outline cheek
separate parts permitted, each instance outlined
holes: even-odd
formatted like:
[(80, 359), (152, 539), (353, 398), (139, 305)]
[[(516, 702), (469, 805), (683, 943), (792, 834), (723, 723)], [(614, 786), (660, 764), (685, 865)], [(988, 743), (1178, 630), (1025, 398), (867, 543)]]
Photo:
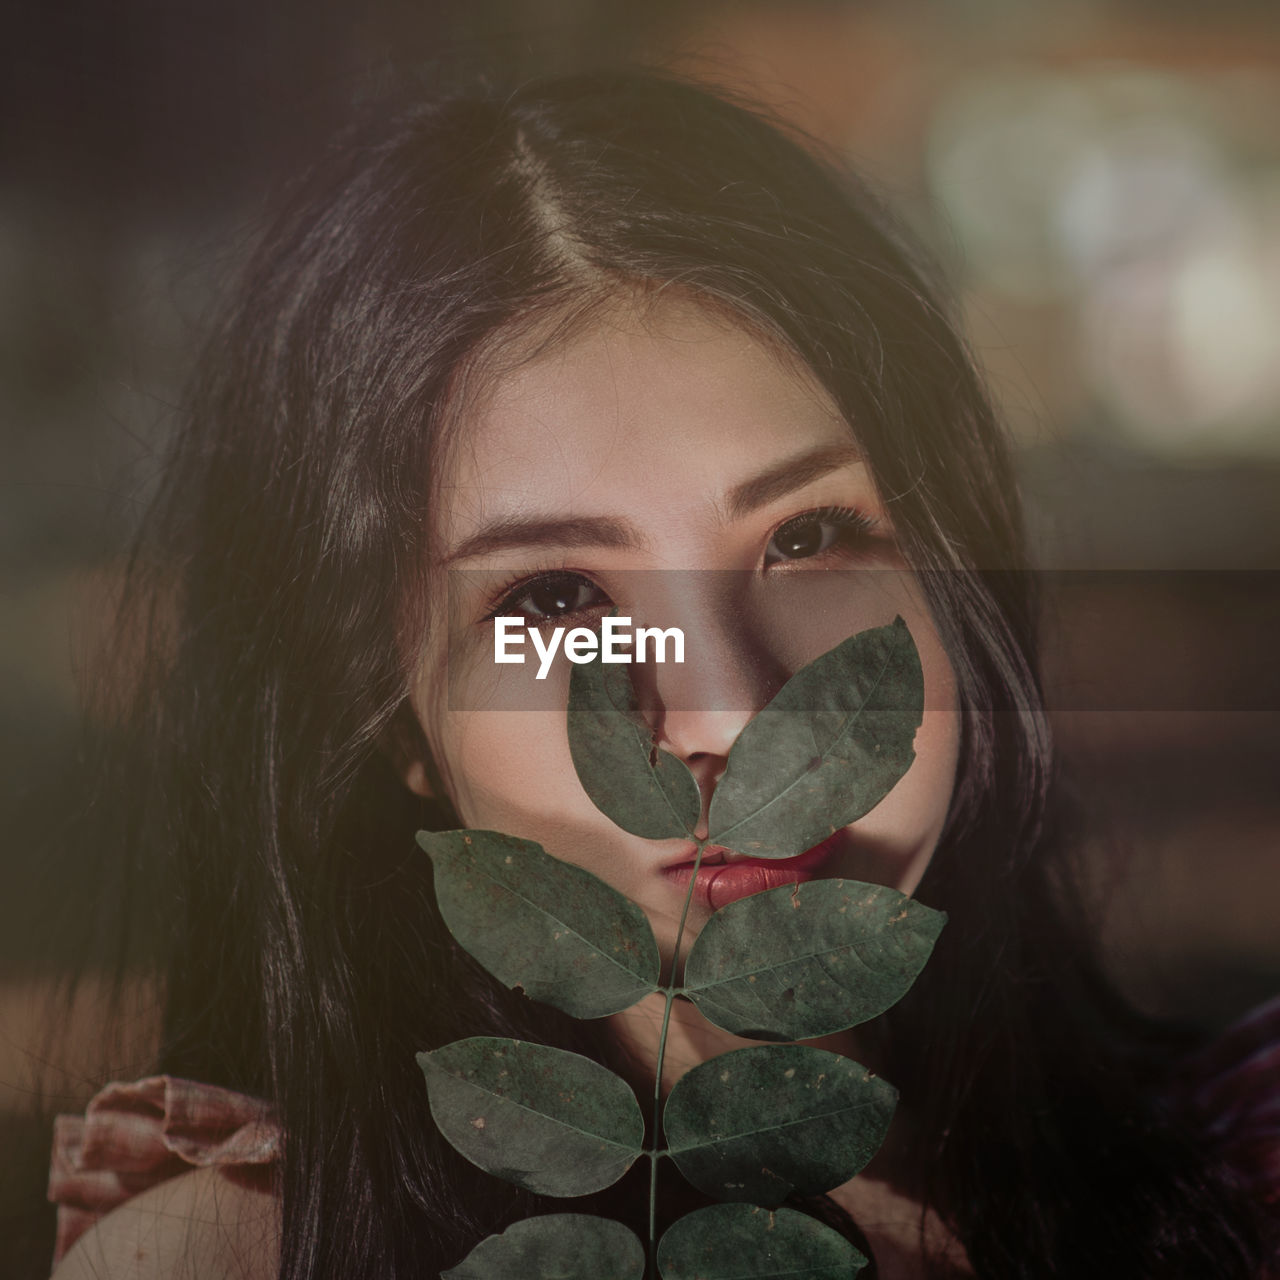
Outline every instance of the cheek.
[(456, 626), (425, 654), (410, 700), (454, 807), (464, 825), (536, 839), (539, 815), (564, 811), (566, 799), (579, 789), (569, 753), (565, 727), (568, 673), (555, 666), (544, 681), (535, 680), (537, 661), (527, 659), (523, 665), (495, 664), (492, 632), (469, 636)]
[(779, 668), (791, 674), (854, 634), (891, 623), (901, 613), (919, 645), (923, 618), (927, 627), (927, 614), (912, 594), (913, 576), (895, 568), (864, 570), (797, 570), (780, 573), (776, 582), (753, 598), (753, 617)]
[(583, 797), (569, 753), (562, 710), (552, 711), (452, 711), (438, 717), (427, 734), (460, 817), (467, 826), (498, 830), (528, 838), (541, 839), (581, 805)]

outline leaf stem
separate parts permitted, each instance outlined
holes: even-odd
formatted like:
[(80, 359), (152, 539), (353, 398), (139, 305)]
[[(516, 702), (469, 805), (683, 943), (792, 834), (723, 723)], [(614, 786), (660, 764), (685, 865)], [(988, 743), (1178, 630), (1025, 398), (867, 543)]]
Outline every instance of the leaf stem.
[[(707, 840), (698, 839), (688, 887), (683, 905), (675, 940), (668, 983), (662, 987), (665, 1003), (656, 1058), (653, 1104), (652, 1139), (656, 1147), (659, 1137), (662, 1107), (662, 1077), (671, 1013), (675, 997), (684, 988), (674, 985), (679, 970), (681, 945), (698, 873)], [(658, 1277), (656, 1254), (656, 1206), (658, 1158), (667, 1152), (654, 1149), (647, 1152), (650, 1160), (649, 1230), (648, 1235), (650, 1266), (654, 1280)]]
[(658, 1164), (655, 1151), (650, 1151), (650, 1178), (649, 1201), (648, 1256), (650, 1269), (655, 1280), (657, 1280), (656, 1237), (656, 1214), (657, 1170)]

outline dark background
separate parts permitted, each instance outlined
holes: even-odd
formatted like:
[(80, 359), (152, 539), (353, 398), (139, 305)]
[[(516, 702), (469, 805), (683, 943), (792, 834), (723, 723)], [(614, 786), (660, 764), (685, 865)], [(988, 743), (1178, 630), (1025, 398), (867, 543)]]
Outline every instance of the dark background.
[(138, 1075), (146, 1060), (145, 991), (135, 1026), (102, 1028), (90, 988), (69, 1025), (51, 1027), (40, 1002), (58, 971), (58, 954), (37, 946), (61, 899), (32, 875), (76, 792), (77, 679), (209, 306), (249, 238), (271, 188), (316, 148), (356, 100), (409, 73), (429, 86), (639, 60), (698, 74), (770, 102), (842, 152), (885, 191), (934, 252), (963, 299), (970, 335), (1016, 438), (1037, 551), (1049, 574), (1049, 687), (1062, 745), (1092, 827), (1089, 848), (1108, 951), (1121, 982), (1141, 1004), (1216, 1028), (1280, 988), (1280, 688), (1275, 671), (1280, 600), (1280, 28), (1273, 3), (1110, 0), (733, 0), (396, 2), (263, 4), (261, 0), (70, 0), (29, 3), (8, 12), (0, 57), (0, 769), (4, 782), (0, 951), (0, 1275), (45, 1276), (52, 1220), (42, 1201), (49, 1126), (33, 1105), (76, 1110), (106, 1077)]

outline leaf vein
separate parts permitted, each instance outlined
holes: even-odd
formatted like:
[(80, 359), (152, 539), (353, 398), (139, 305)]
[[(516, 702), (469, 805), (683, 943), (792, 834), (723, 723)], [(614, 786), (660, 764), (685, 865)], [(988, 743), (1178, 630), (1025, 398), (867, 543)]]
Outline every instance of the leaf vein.
[(622, 963), (582, 934), (574, 924), (542, 906), (476, 863), (472, 863), (476, 871), (512, 897), (524, 903), (549, 921), (562, 925), (567, 930), (592, 953), (600, 957), (613, 967), (649, 989), (654, 989), (652, 983), (646, 981), (633, 969)]
[(671, 1148), (674, 1152), (682, 1153), (712, 1149), (762, 1135), (768, 1135), (801, 1125), (834, 1118), (877, 1107), (879, 1100), (870, 1099), (826, 1112), (817, 1112), (758, 1128), (741, 1130), (712, 1141), (707, 1141), (688, 1146)]
[[(825, 767), (837, 745), (847, 737), (851, 728), (861, 717), (872, 697), (882, 683), (895, 653), (891, 648), (886, 654), (873, 683), (867, 691), (858, 707), (850, 711), (842, 722), (840, 732), (834, 736), (828, 749), (822, 753), (822, 761), (818, 768)], [(810, 777), (815, 770), (807, 769), (794, 778), (786, 786), (757, 809), (740, 819), (727, 829), (715, 833), (710, 837), (714, 841), (722, 840), (748, 823), (754, 821), (793, 792), (805, 778)]]
[(537, 1110), (508, 1096), (496, 1093), (489, 1088), (465, 1077), (457, 1075), (443, 1067), (438, 1067), (449, 1078), (501, 1104), (506, 1105), (595, 1142), (600, 1142), (620, 1152), (639, 1154), (639, 1148), (634, 1144), (625, 1145), (612, 1138), (582, 1128), (547, 1112)]

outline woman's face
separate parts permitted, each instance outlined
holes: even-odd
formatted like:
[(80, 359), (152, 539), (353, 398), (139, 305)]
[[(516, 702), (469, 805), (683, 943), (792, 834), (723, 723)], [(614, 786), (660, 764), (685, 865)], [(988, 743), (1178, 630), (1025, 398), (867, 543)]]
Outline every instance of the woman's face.
[[(754, 873), (747, 864), (718, 872), (722, 852), (708, 849), (689, 915), (691, 933), (722, 902), (779, 882), (831, 875), (873, 881), (909, 892), (917, 885), (940, 836), (954, 781), (959, 736), (954, 678), (917, 584), (896, 550), (888, 513), (846, 422), (805, 370), (741, 326), (685, 298), (620, 302), (574, 335), (491, 376), (483, 399), (472, 404), (438, 473), (431, 629), (409, 697), (463, 823), (536, 840), (555, 856), (594, 872), (644, 908), (668, 956), (690, 878), (691, 841), (648, 841), (622, 831), (594, 806), (577, 779), (567, 742), (565, 708), (571, 664), (561, 650), (543, 680), (528, 636), (524, 665), (495, 663), (495, 616), (516, 617), (536, 628), (591, 626), (615, 608), (635, 626), (680, 627), (685, 634), (685, 661), (631, 667), (639, 699), (662, 748), (682, 758), (700, 784), (705, 809), (736, 735), (794, 671), (857, 631), (904, 617), (922, 654), (927, 706), (911, 768), (880, 806), (812, 853)], [(426, 769), (411, 760), (403, 771), (410, 787), (426, 792)]]

